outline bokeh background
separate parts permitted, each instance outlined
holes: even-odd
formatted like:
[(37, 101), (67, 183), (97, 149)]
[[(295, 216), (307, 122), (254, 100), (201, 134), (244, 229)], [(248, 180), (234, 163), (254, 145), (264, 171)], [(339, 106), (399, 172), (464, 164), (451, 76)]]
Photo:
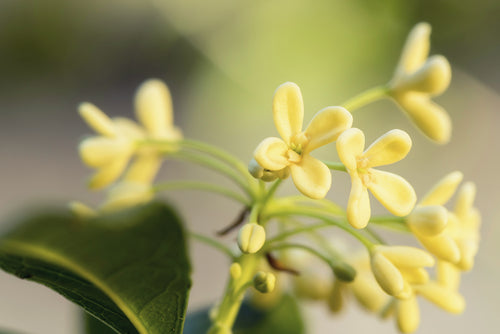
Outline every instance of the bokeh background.
[[(467, 311), (461, 316), (451, 316), (422, 300), (422, 320), (419, 333), (498, 333), (500, 329), (497, 318), (500, 311), (500, 261), (500, 208), (499, 147), (500, 103), (500, 3), (496, 0), (459, 1), (443, 0), (406, 1), (332, 0), (312, 1), (278, 0), (235, 1), (231, 0), (107, 0), (72, 1), (68, 0), (0, 0), (0, 230), (5, 230), (12, 217), (35, 204), (63, 203), (76, 199), (96, 205), (103, 196), (85, 190), (85, 180), (91, 172), (80, 163), (76, 149), (79, 139), (90, 131), (78, 117), (76, 107), (81, 101), (91, 101), (113, 116), (133, 116), (132, 100), (135, 89), (145, 78), (156, 77), (167, 81), (173, 95), (176, 121), (187, 136), (219, 145), (247, 162), (257, 142), (266, 136), (275, 134), (271, 113), (271, 98), (276, 87), (287, 80), (297, 82), (303, 91), (307, 119), (324, 106), (339, 104), (360, 91), (389, 80), (407, 33), (416, 22), (426, 21), (432, 24), (432, 54), (445, 54), (453, 66), (453, 81), (449, 90), (436, 100), (450, 112), (454, 122), (454, 135), (450, 145), (438, 147), (421, 136), (390, 101), (382, 101), (355, 113), (355, 126), (365, 130), (368, 143), (392, 128), (402, 128), (412, 135), (414, 146), (408, 158), (390, 169), (405, 176), (421, 196), (445, 173), (458, 169), (478, 185), (477, 205), (483, 214), (482, 241), (475, 269), (464, 276), (461, 290), (467, 301)], [(0, 273), (0, 327), (36, 334), (57, 334), (78, 333), (80, 314), (78, 308), (44, 287)], [(306, 303), (304, 311), (308, 317), (309, 333), (344, 332), (396, 333), (393, 321), (382, 321), (358, 309), (353, 303), (339, 316), (330, 316), (324, 304)], [(202, 194), (179, 192), (166, 197), (179, 207), (190, 228), (209, 234), (231, 221), (241, 209), (227, 201)], [(191, 294), (190, 310), (212, 303), (221, 294), (227, 269), (226, 259), (204, 246), (193, 244), (194, 286)], [(213, 178), (213, 174), (183, 165), (167, 164), (159, 178)], [(345, 205), (350, 180), (344, 175), (336, 172), (329, 197)], [(335, 160), (332, 152), (323, 151), (324, 157)]]

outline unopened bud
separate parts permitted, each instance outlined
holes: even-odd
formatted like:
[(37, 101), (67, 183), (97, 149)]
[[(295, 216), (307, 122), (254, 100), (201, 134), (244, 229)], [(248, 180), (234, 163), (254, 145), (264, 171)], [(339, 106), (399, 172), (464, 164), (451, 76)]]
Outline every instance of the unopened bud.
[(275, 287), (276, 281), (276, 276), (272, 273), (268, 272), (258, 271), (253, 278), (253, 282), (255, 289), (262, 293), (268, 293), (273, 291)]
[(233, 263), (230, 267), (230, 273), (231, 277), (233, 280), (237, 280), (241, 275), (242, 273), (242, 269), (240, 264), (238, 263)]
[(252, 254), (257, 252), (261, 249), (265, 242), (266, 236), (265, 229), (260, 225), (256, 223), (248, 223), (243, 226), (240, 230), (238, 236), (238, 245), (240, 249), (243, 253)]
[(434, 205), (430, 206), (423, 206), (415, 208), (412, 213), (408, 216), (407, 221), (410, 228), (415, 232), (422, 235), (429, 236), (434, 236), (442, 232), (446, 226), (448, 221), (448, 217), (447, 210), (443, 207), (439, 205)]

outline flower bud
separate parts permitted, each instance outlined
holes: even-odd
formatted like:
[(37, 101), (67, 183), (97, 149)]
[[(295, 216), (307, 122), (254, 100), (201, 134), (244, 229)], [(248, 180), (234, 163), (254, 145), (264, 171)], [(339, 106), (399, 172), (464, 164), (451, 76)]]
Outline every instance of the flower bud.
[(252, 254), (257, 252), (261, 249), (265, 242), (266, 236), (265, 229), (260, 225), (256, 223), (248, 223), (243, 226), (240, 230), (238, 236), (237, 242), (239, 247), (242, 252), (248, 254)]
[(276, 281), (276, 276), (272, 273), (268, 272), (258, 271), (253, 278), (253, 282), (255, 289), (262, 293), (268, 293), (273, 291), (275, 287)]
[(240, 264), (235, 262), (230, 267), (230, 274), (232, 279), (235, 280), (239, 279), (240, 276), (241, 278), (242, 270), (241, 266)]
[(447, 210), (443, 207), (439, 205), (435, 205), (431, 206), (424, 206), (416, 207), (411, 214), (407, 217), (407, 222), (412, 231), (425, 236), (434, 236), (442, 232), (446, 226), (448, 221), (448, 217)]

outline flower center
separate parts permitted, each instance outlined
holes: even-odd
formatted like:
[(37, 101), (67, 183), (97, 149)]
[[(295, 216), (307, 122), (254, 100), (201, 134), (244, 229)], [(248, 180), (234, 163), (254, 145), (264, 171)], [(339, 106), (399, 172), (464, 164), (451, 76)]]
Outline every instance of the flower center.
[(368, 166), (368, 159), (365, 157), (358, 157), (357, 160), (357, 171), (361, 180), (362, 181), (364, 185), (368, 187), (371, 182), (373, 182), (373, 176), (370, 172), (370, 168)]

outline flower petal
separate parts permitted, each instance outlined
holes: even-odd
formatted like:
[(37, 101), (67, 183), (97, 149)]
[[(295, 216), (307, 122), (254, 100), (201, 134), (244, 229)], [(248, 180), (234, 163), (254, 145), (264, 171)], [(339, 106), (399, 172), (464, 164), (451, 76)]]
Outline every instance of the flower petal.
[(471, 211), (475, 197), (476, 193), (476, 185), (472, 182), (466, 182), (459, 190), (455, 205), (454, 210), (457, 216), (461, 218), (463, 217), (467, 217)]
[(413, 91), (430, 94), (435, 96), (444, 92), (448, 87), (451, 80), (451, 68), (449, 62), (445, 57), (438, 55), (429, 58), (422, 67), (421, 67), (414, 73), (401, 80), (394, 88), (395, 92)]
[(349, 170), (357, 170), (357, 158), (362, 155), (365, 144), (365, 137), (363, 133), (360, 129), (355, 128), (351, 128), (343, 132), (338, 138), (336, 144), (337, 152), (341, 161), (345, 166)]
[(438, 182), (421, 200), (419, 204), (423, 206), (436, 205), (444, 205), (453, 195), (463, 178), (463, 174), (459, 171), (455, 171), (447, 175)]
[(451, 313), (458, 314), (462, 313), (465, 308), (465, 301), (463, 297), (458, 293), (450, 289), (446, 288), (439, 284), (434, 282), (430, 282), (424, 285), (415, 287), (416, 291), (421, 295), (431, 302), (445, 310)]
[(390, 261), (397, 267), (426, 267), (434, 265), (434, 258), (427, 252), (421, 249), (409, 246), (396, 246), (376, 245), (375, 251), (381, 254)]
[(138, 154), (128, 169), (124, 176), (124, 180), (130, 182), (146, 184), (150, 185), (157, 174), (162, 162), (162, 160), (159, 155), (155, 152), (145, 152), (147, 153)]
[(391, 164), (401, 160), (407, 155), (411, 148), (412, 144), (411, 139), (407, 133), (398, 129), (394, 129), (381, 136), (367, 148), (363, 155), (367, 162), (367, 168), (368, 168)]
[(428, 56), (430, 45), (430, 39), (431, 27), (428, 23), (422, 22), (414, 26), (407, 38), (401, 54), (400, 60), (396, 70), (396, 74), (400, 75), (404, 73), (411, 73), (419, 68), (425, 61)]
[(325, 197), (331, 186), (331, 173), (328, 167), (321, 161), (307, 154), (304, 154), (299, 164), (290, 164), (290, 168), (293, 181), (299, 191), (310, 198), (317, 199), (321, 199)]
[(173, 126), (173, 112), (171, 95), (167, 87), (163, 81), (156, 79), (150, 79), (141, 84), (137, 91), (135, 98), (135, 106), (137, 119), (141, 122), (150, 134), (155, 137), (164, 137)]
[(437, 261), (437, 279), (438, 283), (452, 290), (456, 290), (459, 288), (461, 275), (459, 270), (454, 264), (444, 261)]
[(420, 93), (411, 93), (395, 96), (396, 100), (409, 117), (415, 124), (426, 136), (440, 144), (444, 144), (448, 142), (451, 136), (451, 121), (449, 116), (443, 108), (429, 100), (428, 95)]
[(351, 180), (352, 184), (347, 207), (347, 219), (350, 224), (354, 227), (358, 229), (364, 228), (368, 224), (371, 214), (371, 210), (368, 192), (366, 188), (357, 174), (357, 173), (351, 175)]
[(122, 173), (126, 167), (128, 162), (128, 158), (124, 159), (117, 159), (112, 163), (103, 167), (96, 172), (90, 179), (87, 186), (91, 189), (96, 190), (103, 188), (114, 182)]
[(273, 116), (275, 125), (280, 135), (287, 144), (290, 144), (290, 139), (295, 135), (301, 132), (303, 123), (304, 109), (302, 95), (299, 87), (295, 83), (287, 82), (278, 87), (274, 95), (273, 102)]
[(448, 262), (457, 264), (461, 259), (461, 253), (459, 248), (456, 242), (446, 234), (437, 234), (439, 235), (428, 237), (422, 237), (418, 238), (422, 245), (430, 252), (440, 259)]
[(279, 138), (273, 137), (268, 137), (261, 142), (257, 147), (254, 153), (254, 157), (258, 164), (264, 168), (273, 171), (280, 170), (286, 167), (289, 163), (286, 154), (289, 148), (284, 141)]
[(412, 333), (417, 330), (420, 320), (420, 313), (418, 303), (416, 298), (413, 295), (411, 298), (404, 300), (398, 300), (397, 303), (396, 313), (397, 319), (397, 323), (399, 330), (403, 333)]
[(336, 140), (341, 133), (352, 126), (353, 119), (351, 114), (345, 109), (341, 107), (328, 107), (319, 111), (313, 118), (305, 130), (304, 133), (309, 140), (309, 142), (306, 148), (306, 152), (309, 152), (319, 147), (327, 144)]
[(94, 105), (88, 102), (80, 104), (78, 110), (80, 115), (88, 125), (98, 133), (104, 136), (111, 137), (115, 136), (116, 132), (113, 123), (110, 118)]
[(381, 253), (375, 252), (371, 259), (371, 266), (374, 276), (382, 289), (390, 295), (395, 296), (401, 293), (405, 288), (405, 283), (404, 279), (402, 275), (396, 266), (383, 255)]
[(392, 173), (371, 169), (370, 168), (371, 177), (371, 181), (368, 186), (368, 188), (379, 201), (388, 211), (397, 216), (405, 216), (411, 212), (416, 202), (416, 195), (412, 186), (403, 178)]
[(100, 167), (110, 163), (117, 159), (121, 159), (130, 156), (133, 150), (133, 146), (131, 142), (125, 139), (117, 138), (110, 138), (102, 136), (97, 136), (88, 138), (82, 141), (79, 146), (79, 150), (82, 161), (87, 165), (91, 167)]
[(124, 117), (117, 117), (113, 118), (113, 122), (117, 131), (119, 135), (133, 139), (142, 139), (146, 137), (146, 133), (142, 127), (139, 124), (132, 120)]

